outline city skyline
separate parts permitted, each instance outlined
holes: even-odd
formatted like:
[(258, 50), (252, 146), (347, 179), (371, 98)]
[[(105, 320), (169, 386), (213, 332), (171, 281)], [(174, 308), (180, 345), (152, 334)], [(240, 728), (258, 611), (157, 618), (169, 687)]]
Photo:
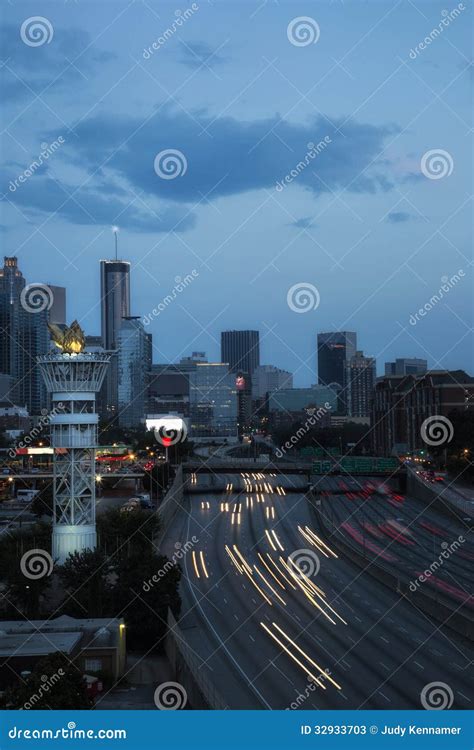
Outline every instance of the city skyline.
[[(427, 6), (371, 4), (358, 8), (336, 4), (318, 6), (318, 43), (300, 47), (289, 42), (286, 31), (293, 14), (291, 6), (250, 3), (202, 6), (174, 28), (175, 8), (164, 2), (159, 16), (143, 6), (116, 2), (105, 35), (97, 35), (108, 12), (102, 5), (93, 18), (72, 4), (67, 9), (47, 2), (42, 10), (54, 26), (54, 40), (37, 48), (24, 44), (17, 31), (30, 5), (10, 9), (4, 35), (7, 63), (0, 72), (4, 93), (3, 136), (7, 165), (2, 191), (2, 231), (6, 255), (17, 255), (28, 280), (65, 285), (72, 274), (82, 293), (69, 295), (69, 318), (77, 318), (91, 334), (99, 331), (96, 267), (100, 259), (116, 255), (111, 227), (119, 225), (119, 256), (131, 260), (132, 294), (141, 304), (132, 314), (148, 315), (177, 285), (176, 279), (195, 272), (194, 280), (160, 316), (152, 317), (148, 329), (154, 336), (154, 361), (176, 361), (190, 350), (201, 349), (217, 360), (219, 332), (226, 329), (260, 329), (263, 360), (295, 372), (295, 385), (308, 386), (314, 377), (314, 342), (317, 331), (358, 330), (362, 349), (380, 362), (407, 355), (428, 358), (431, 367), (473, 369), (472, 353), (465, 340), (471, 325), (468, 191), (471, 172), (461, 152), (468, 134), (470, 85), (469, 66), (469, 7), (457, 13), (429, 48), (419, 49), (419, 43), (442, 16), (442, 3)], [(301, 283), (317, 288), (318, 307), (300, 316), (287, 305), (288, 290)], [(421, 168), (424, 155), (434, 150), (449, 154), (447, 174), (441, 179), (428, 178)], [(172, 180), (153, 160), (166, 149), (184, 154), (183, 173)], [(47, 156), (30, 177), (18, 180), (47, 144)], [(461, 269), (463, 277), (444, 293), (439, 289)], [(174, 31), (155, 50), (151, 45), (171, 25)], [(425, 316), (417, 314), (436, 294), (440, 298)], [(57, 67), (61, 74), (46, 87), (43, 80)], [(219, 23), (221, 43), (215, 43), (209, 30)]]

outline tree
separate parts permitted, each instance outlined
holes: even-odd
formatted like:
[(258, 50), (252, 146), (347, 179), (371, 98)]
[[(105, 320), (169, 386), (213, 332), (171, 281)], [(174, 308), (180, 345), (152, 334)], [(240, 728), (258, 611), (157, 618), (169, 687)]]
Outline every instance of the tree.
[(124, 512), (116, 508), (111, 508), (97, 518), (97, 526), (99, 545), (100, 549), (106, 554), (114, 556), (114, 561), (128, 556), (134, 549), (143, 550), (144, 546), (150, 548), (154, 537), (159, 530), (160, 522), (156, 514), (148, 511), (136, 510), (128, 512)]
[(70, 554), (63, 565), (57, 567), (57, 572), (67, 595), (63, 603), (62, 610), (69, 615), (79, 617), (98, 617), (107, 616), (110, 611), (110, 595), (111, 587), (110, 576), (112, 569), (108, 560), (101, 550), (87, 550)]
[(0, 546), (0, 584), (3, 591), (3, 596), (0, 601), (1, 613), (3, 618), (19, 619), (19, 613), (30, 619), (38, 619), (44, 614), (44, 607), (46, 594), (50, 586), (53, 567), (50, 552), (50, 528), (45, 524), (37, 524), (30, 530), (26, 531), (20, 530), (3, 534)]
[(54, 653), (38, 661), (26, 681), (18, 680), (17, 684), (7, 689), (0, 701), (0, 707), (6, 709), (42, 710), (53, 709), (59, 710), (72, 709), (91, 709), (91, 702), (86, 691), (86, 683), (80, 670), (63, 653)]
[(131, 649), (162, 649), (166, 628), (168, 606), (175, 616), (179, 615), (181, 604), (179, 593), (179, 583), (181, 576), (181, 571), (178, 565), (172, 563), (168, 558), (145, 549), (140, 552), (136, 550), (129, 558), (120, 560), (116, 568), (116, 578), (113, 592), (114, 602), (114, 611), (124, 617), (127, 627), (127, 643)]

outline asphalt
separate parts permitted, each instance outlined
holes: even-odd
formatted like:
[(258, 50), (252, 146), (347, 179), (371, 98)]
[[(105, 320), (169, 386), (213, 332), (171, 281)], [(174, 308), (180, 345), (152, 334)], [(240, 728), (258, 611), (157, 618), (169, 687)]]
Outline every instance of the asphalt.
[[(183, 609), (179, 626), (199, 665), (199, 670), (229, 708), (280, 709), (290, 708), (353, 709), (420, 709), (422, 688), (433, 682), (445, 682), (453, 696), (452, 708), (472, 708), (468, 675), (471, 644), (434, 621), (340, 554), (325, 556), (302, 535), (297, 526), (308, 527), (331, 546), (318, 529), (304, 494), (293, 491), (284, 495), (263, 491), (263, 502), (257, 502), (256, 492), (246, 492), (241, 475), (218, 477), (199, 475), (196, 480), (200, 490), (207, 483), (209, 494), (186, 494), (183, 511), (176, 516), (163, 541), (163, 551), (172, 557), (178, 543), (191, 545), (180, 563), (184, 571), (181, 586)], [(310, 582), (297, 575), (311, 596), (311, 585), (318, 587), (319, 596), (308, 597), (282, 563), (296, 550), (304, 550), (315, 570), (307, 572)], [(297, 476), (251, 479), (252, 483), (291, 486), (300, 480)], [(252, 570), (250, 577), (239, 571), (226, 550), (226, 544), (244, 570), (234, 544)], [(274, 530), (283, 549), (273, 549), (266, 533)], [(223, 478), (234, 486), (232, 492), (219, 490)], [(231, 509), (241, 502), (240, 526)], [(276, 576), (276, 581), (264, 567), (258, 552)], [(267, 517), (266, 507), (275, 508), (275, 518)], [(253, 507), (247, 507), (246, 497), (253, 497)], [(229, 511), (221, 510), (221, 503), (228, 502)], [(204, 575), (201, 552), (209, 578)], [(256, 572), (255, 564), (266, 580)]]

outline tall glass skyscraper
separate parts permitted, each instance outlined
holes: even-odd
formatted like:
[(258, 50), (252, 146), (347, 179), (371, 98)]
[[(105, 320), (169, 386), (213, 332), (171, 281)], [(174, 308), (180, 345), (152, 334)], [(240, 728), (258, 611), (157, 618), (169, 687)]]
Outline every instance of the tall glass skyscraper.
[[(4, 257), (4, 267), (0, 269), (0, 373), (11, 377), (13, 385), (6, 398), (19, 406), (26, 406), (30, 415), (39, 415), (42, 409), (48, 408), (48, 396), (42, 379), (36, 365), (36, 357), (47, 353), (51, 345), (47, 326), (47, 322), (64, 323), (66, 294), (64, 288), (40, 283), (34, 283), (28, 286), (18, 266), (17, 257)], [(26, 296), (22, 300), (22, 292)]]
[(248, 330), (246, 331), (225, 331), (221, 333), (221, 363), (228, 363), (230, 371), (236, 373), (243, 373), (251, 376), (256, 368), (260, 363), (259, 332), (254, 330)]
[(149, 373), (151, 369), (151, 353), (149, 336), (145, 331), (140, 317), (128, 317), (123, 319), (118, 334), (117, 341), (118, 353), (117, 357), (118, 365), (117, 371), (118, 377), (118, 420), (120, 425), (124, 427), (136, 427), (144, 422), (147, 408), (147, 390)]
[(339, 331), (334, 332), (329, 332), (319, 333), (317, 337), (318, 383), (322, 385), (334, 386), (336, 383), (339, 388), (338, 411), (345, 412), (347, 408), (344, 391), (345, 373), (346, 362), (350, 360), (356, 353), (357, 345), (357, 336), (356, 332)]
[(218, 363), (198, 363), (189, 375), (190, 438), (205, 438), (209, 437), (224, 438), (237, 438), (237, 420), (238, 412), (237, 395), (234, 374), (230, 373), (226, 364)]
[[(105, 350), (116, 350), (118, 346), (118, 336), (122, 323), (122, 319), (130, 316), (130, 262), (114, 260), (100, 260), (101, 328), (102, 344)], [(117, 356), (113, 356), (111, 361), (101, 394), (101, 409), (103, 416), (111, 418), (117, 413), (118, 405), (118, 367)]]

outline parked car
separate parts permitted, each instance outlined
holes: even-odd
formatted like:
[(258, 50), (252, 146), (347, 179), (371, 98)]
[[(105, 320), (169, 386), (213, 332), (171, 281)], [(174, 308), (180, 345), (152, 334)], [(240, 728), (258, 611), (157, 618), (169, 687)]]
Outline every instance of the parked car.
[(122, 512), (132, 512), (141, 509), (140, 502), (133, 498), (124, 503), (121, 507), (120, 510)]

